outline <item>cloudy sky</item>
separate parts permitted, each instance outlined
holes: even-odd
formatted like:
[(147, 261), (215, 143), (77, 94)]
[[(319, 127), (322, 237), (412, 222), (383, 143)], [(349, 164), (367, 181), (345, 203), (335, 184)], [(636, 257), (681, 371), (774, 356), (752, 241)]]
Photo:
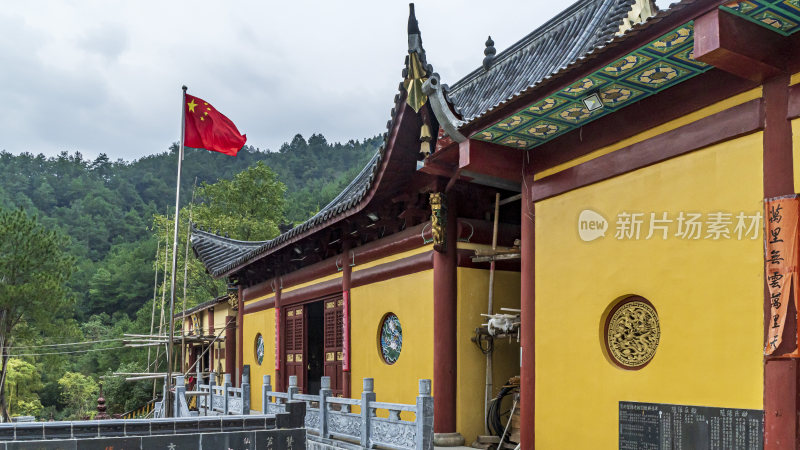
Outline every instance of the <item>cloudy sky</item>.
[[(190, 93), (205, 99), (231, 118), (247, 136), (249, 145), (274, 150), (297, 133), (322, 133), (331, 141), (368, 137), (383, 132), (401, 74), (406, 48), (407, 1), (387, 0), (289, 1), (165, 1), (64, 0), (5, 2), (0, 10), (0, 134), (0, 150), (50, 154), (79, 151), (91, 159), (103, 151), (113, 158), (133, 159), (165, 150), (180, 134), (180, 85), (187, 84)], [(446, 83), (452, 83), (480, 64), (486, 36), (491, 35), (499, 52), (569, 5), (572, 0), (530, 0), (502, 3), (484, 0), (422, 0), (415, 3), (428, 59)]]

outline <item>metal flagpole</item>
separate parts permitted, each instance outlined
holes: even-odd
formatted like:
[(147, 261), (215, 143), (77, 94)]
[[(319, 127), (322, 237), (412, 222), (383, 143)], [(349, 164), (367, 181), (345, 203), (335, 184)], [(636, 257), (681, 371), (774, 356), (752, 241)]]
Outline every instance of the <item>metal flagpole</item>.
[(170, 298), (169, 307), (169, 318), (170, 322), (169, 331), (169, 337), (167, 353), (167, 368), (165, 404), (166, 417), (173, 417), (172, 404), (172, 395), (171, 391), (174, 337), (174, 306), (176, 281), (179, 217), (180, 189), (182, 163), (184, 152), (185, 120), (185, 99), (187, 87), (182, 85), (181, 120), (181, 133), (178, 162), (176, 189), (176, 201), (173, 243)]
[(189, 218), (187, 226), (187, 239), (185, 248), (184, 269), (183, 292), (183, 298), (182, 313), (184, 316), (181, 321), (181, 358), (180, 362), (181, 372), (184, 373), (183, 366), (186, 360), (185, 333), (185, 316), (187, 297), (188, 275), (188, 259), (190, 243), (190, 238), (192, 222), (192, 211), (196, 187), (197, 177), (195, 177), (189, 211)]

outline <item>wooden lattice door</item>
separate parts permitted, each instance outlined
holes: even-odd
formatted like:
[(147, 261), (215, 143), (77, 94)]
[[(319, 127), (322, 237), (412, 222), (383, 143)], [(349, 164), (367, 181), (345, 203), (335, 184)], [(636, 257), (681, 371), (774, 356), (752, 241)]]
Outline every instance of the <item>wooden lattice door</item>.
[(341, 297), (337, 299), (329, 299), (325, 300), (324, 313), (324, 375), (330, 377), (331, 381), (331, 388), (334, 395), (340, 396), (344, 396), (344, 391), (342, 371), (343, 353), (343, 300)]
[(286, 368), (286, 373), (285, 386), (288, 386), (288, 377), (293, 375), (297, 376), (299, 391), (304, 392), (306, 370), (305, 369), (305, 335), (303, 306), (288, 307), (286, 311), (285, 342)]

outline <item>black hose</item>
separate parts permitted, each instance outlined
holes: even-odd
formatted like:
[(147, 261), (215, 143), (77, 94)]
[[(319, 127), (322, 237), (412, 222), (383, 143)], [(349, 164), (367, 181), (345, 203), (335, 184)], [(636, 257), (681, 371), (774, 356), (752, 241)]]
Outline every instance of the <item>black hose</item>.
[(491, 335), (485, 334), (479, 332), (480, 329), (476, 329), (476, 335), (471, 339), (474, 344), (479, 348), (481, 352), (485, 355), (489, 354), (493, 352), (493, 338)]
[(491, 435), (502, 437), (505, 427), (505, 425), (509, 419), (504, 416), (510, 416), (510, 410), (502, 411), (501, 412), (502, 402), (506, 396), (511, 395), (517, 391), (518, 386), (508, 385), (504, 385), (500, 390), (497, 396), (490, 401), (486, 419), (486, 425)]

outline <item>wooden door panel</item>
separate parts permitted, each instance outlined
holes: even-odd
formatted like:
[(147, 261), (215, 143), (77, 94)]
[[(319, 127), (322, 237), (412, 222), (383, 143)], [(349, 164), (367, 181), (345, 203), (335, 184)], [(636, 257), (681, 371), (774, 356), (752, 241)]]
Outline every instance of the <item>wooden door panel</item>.
[(342, 366), (343, 350), (343, 298), (325, 300), (324, 311), (324, 372), (331, 380), (331, 388), (334, 395), (340, 396), (344, 395), (343, 386)]
[(288, 376), (297, 376), (299, 392), (304, 392), (305, 382), (305, 360), (304, 356), (305, 352), (305, 336), (303, 306), (289, 307), (286, 312), (286, 321), (285, 332), (286, 348), (285, 353), (287, 373), (286, 384), (288, 387)]

